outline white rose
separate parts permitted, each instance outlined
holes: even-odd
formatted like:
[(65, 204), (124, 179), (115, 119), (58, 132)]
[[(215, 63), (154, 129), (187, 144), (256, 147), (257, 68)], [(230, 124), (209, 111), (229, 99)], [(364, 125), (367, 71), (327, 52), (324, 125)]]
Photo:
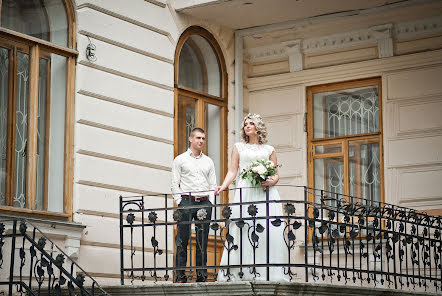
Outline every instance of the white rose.
[(263, 165), (259, 165), (257, 168), (257, 172), (259, 175), (263, 175), (264, 174), (268, 171), (267, 170)]
[(256, 166), (257, 167), (252, 167), (251, 170), (252, 172), (257, 173), (258, 173), (258, 167)]

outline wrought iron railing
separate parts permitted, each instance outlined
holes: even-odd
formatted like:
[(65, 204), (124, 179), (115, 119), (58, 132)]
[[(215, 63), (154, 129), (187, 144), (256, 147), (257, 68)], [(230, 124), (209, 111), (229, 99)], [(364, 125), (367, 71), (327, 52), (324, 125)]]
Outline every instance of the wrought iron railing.
[(56, 244), (31, 222), (24, 219), (0, 219), (0, 291), (0, 295), (7, 293), (8, 296), (17, 295), (30, 295), (34, 296), (45, 295), (75, 295), (90, 296), (99, 295), (101, 296), (108, 295), (91, 276), (74, 261)]
[[(268, 280), (271, 268), (281, 266), (291, 281), (318, 281), (328, 283), (384, 287), (441, 292), (442, 276), (441, 259), (442, 253), (441, 216), (431, 216), (423, 212), (378, 201), (368, 200), (301, 186), (283, 186), (277, 186), (282, 196), (290, 196), (289, 200), (270, 200), (267, 189), (266, 199), (258, 202), (242, 202), (242, 192), (248, 188), (238, 188), (231, 191), (230, 195), (239, 190), (240, 203), (214, 204), (210, 220), (180, 220), (180, 208), (173, 205), (173, 200), (169, 194), (160, 195), (120, 197), (120, 236), (121, 284), (127, 276), (133, 282), (137, 280), (173, 280), (175, 271), (184, 268), (175, 266), (173, 255), (177, 244), (175, 227), (180, 223), (194, 225), (206, 223), (210, 225), (212, 243), (209, 250), (212, 254), (205, 267), (193, 264), (191, 255), (185, 268), (190, 280), (195, 279), (195, 271), (209, 269), (209, 281), (216, 281), (219, 270), (227, 279), (231, 276), (230, 271), (235, 267), (252, 273), (257, 267), (266, 269), (266, 278), (259, 278), (259, 273), (254, 273), (255, 280)], [(279, 239), (284, 242), (281, 247), (287, 249), (288, 257), (284, 262), (272, 262), (268, 255), (264, 263), (254, 264), (219, 264), (221, 255), (217, 247), (222, 246), (228, 257), (233, 250), (246, 250), (244, 243), (255, 252), (261, 238), (261, 245), (268, 246), (270, 240)], [(268, 216), (270, 204), (279, 204), (284, 210), (282, 216)], [(245, 239), (238, 242), (229, 234), (232, 225), (239, 227)], [(283, 239), (272, 237), (271, 227), (283, 227)], [(266, 208), (265, 213), (256, 213), (256, 207)], [(208, 207), (197, 205), (186, 209)], [(192, 244), (189, 244), (189, 253), (192, 253)], [(232, 215), (232, 210), (240, 215)], [(124, 252), (129, 248), (129, 254)]]

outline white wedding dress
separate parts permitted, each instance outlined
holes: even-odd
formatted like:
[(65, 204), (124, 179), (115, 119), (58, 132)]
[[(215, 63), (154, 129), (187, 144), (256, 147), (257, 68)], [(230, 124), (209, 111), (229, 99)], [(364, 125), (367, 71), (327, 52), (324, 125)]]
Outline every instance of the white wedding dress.
[[(233, 238), (233, 244), (238, 246), (237, 250), (232, 249), (229, 256), (227, 251), (228, 243), (226, 240), (222, 256), (220, 265), (240, 265), (240, 250), (242, 246), (242, 264), (266, 264), (267, 235), (266, 220), (259, 217), (266, 216), (266, 203), (261, 204), (256, 204), (257, 209), (255, 229), (258, 223), (265, 228), (255, 233), (259, 236), (258, 245), (254, 252), (251, 236), (252, 228), (250, 232), (248, 230), (249, 226), (246, 224), (242, 228), (242, 245), (241, 243), (240, 229), (235, 222), (230, 223), (229, 233)], [(271, 145), (264, 145), (240, 143), (236, 143), (235, 146), (239, 153), (239, 173), (251, 163), (262, 158), (268, 160), (274, 149)], [(288, 261), (288, 254), (287, 247), (284, 241), (284, 222), (278, 228), (269, 223), (270, 227), (269, 239), (270, 264), (286, 264)], [(254, 270), (249, 267), (243, 267), (241, 271), (240, 268), (230, 268), (228, 275), (227, 268), (221, 269), (218, 273), (217, 281), (267, 281), (267, 267), (258, 267)], [(237, 188), (233, 203), (264, 201), (266, 200), (266, 192), (260, 187), (249, 188), (253, 186), (249, 181), (238, 177), (237, 182)], [(284, 267), (270, 267), (270, 281), (289, 281), (289, 277), (284, 272)], [(283, 216), (282, 206), (280, 203), (269, 203), (269, 216)], [(269, 192), (269, 200), (280, 200), (278, 192), (275, 187), (270, 187)], [(232, 212), (230, 219), (240, 218), (240, 208), (237, 204), (236, 206), (231, 206)], [(242, 210), (242, 218), (250, 218), (248, 211), (249, 205), (243, 205)], [(254, 223), (250, 220), (243, 220), (250, 225)], [(271, 217), (270, 222), (276, 220)], [(239, 188), (243, 188), (241, 194)]]

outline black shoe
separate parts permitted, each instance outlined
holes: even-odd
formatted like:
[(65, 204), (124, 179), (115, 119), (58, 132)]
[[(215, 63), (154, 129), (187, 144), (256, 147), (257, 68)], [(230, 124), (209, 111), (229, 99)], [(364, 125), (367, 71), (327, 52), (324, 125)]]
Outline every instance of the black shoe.
[(206, 282), (206, 278), (198, 278), (197, 277), (196, 282)]
[(187, 283), (187, 277), (185, 276), (180, 276), (176, 278), (176, 283)]

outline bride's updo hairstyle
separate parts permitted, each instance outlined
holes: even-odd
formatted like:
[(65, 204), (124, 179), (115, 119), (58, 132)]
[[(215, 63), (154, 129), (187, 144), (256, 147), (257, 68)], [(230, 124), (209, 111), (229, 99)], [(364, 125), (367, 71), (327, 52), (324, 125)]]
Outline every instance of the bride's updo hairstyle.
[(256, 128), (258, 139), (259, 144), (263, 144), (267, 143), (267, 129), (262, 118), (259, 114), (253, 114), (249, 113), (244, 117), (241, 132), (241, 136), (244, 142), (249, 143), (249, 136), (247, 136), (244, 130), (245, 122), (249, 118), (254, 124)]

